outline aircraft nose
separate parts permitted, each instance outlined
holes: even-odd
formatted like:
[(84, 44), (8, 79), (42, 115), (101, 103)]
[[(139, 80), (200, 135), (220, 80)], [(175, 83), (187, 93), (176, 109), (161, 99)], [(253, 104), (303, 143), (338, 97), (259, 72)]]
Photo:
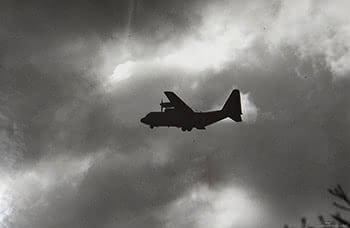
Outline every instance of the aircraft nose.
[(140, 122), (143, 123), (145, 123), (145, 118), (141, 118)]

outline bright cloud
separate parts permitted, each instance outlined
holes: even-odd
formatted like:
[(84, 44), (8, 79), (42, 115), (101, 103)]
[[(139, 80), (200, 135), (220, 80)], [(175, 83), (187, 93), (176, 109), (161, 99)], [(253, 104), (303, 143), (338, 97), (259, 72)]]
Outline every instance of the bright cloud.
[(34, 167), (18, 171), (9, 171), (1, 175), (0, 190), (0, 224), (5, 223), (5, 219), (18, 211), (22, 209), (33, 208), (40, 205), (44, 206), (46, 202), (46, 195), (57, 187), (63, 184), (67, 184), (74, 190), (80, 182), (91, 165), (93, 156), (89, 156), (82, 158), (73, 159), (70, 157), (62, 156), (49, 159), (44, 159), (41, 161)]
[(8, 182), (2, 174), (0, 177), (1, 178), (0, 183), (0, 228), (3, 223), (4, 225), (4, 220), (11, 214), (12, 210), (11, 203), (11, 199), (9, 195), (9, 189), (7, 184)]
[[(200, 39), (192, 38), (188, 39), (182, 47), (165, 56), (158, 59), (159, 63), (166, 65), (173, 66), (186, 70), (190, 72), (197, 73), (206, 70), (211, 70), (218, 71), (222, 70), (227, 63), (235, 60), (239, 52), (247, 48), (252, 41), (252, 37), (245, 34), (236, 27), (229, 27), (229, 30), (219, 31), (208, 29), (203, 33)], [(218, 25), (224, 26), (226, 25), (218, 23)]]
[(242, 118), (244, 122), (250, 123), (255, 122), (258, 114), (258, 109), (256, 105), (254, 104), (249, 95), (249, 93), (245, 94), (242, 94), (241, 98), (242, 114), (243, 112)]
[(127, 79), (133, 74), (133, 72), (140, 64), (133, 61), (125, 61), (127, 62), (117, 65), (113, 72), (113, 73), (110, 78), (110, 81), (112, 84), (117, 83), (120, 81)]
[[(150, 66), (173, 68), (185, 71), (193, 75), (197, 75), (203, 71), (211, 70), (217, 73), (233, 62), (256, 62), (254, 41), (259, 40), (264, 42), (271, 53), (279, 52), (280, 48), (285, 45), (295, 47), (301, 59), (306, 58), (313, 58), (316, 62), (319, 56), (323, 57), (327, 65), (336, 76), (345, 76), (350, 70), (350, 65), (346, 63), (350, 62), (350, 23), (346, 9), (350, 7), (348, 1), (342, 1), (343, 4), (332, 4), (326, 1), (283, 1), (272, 4), (256, 1), (243, 7), (236, 3), (215, 4), (203, 12), (203, 22), (184, 38), (176, 43), (166, 42), (158, 44), (162, 52), (156, 52), (146, 58), (136, 58), (130, 54), (123, 54), (123, 58), (115, 57), (121, 61), (114, 68), (113, 72), (109, 77), (108, 84), (113, 85), (130, 77), (138, 70), (146, 69)], [(132, 46), (142, 47), (141, 43), (129, 42)], [(242, 9), (240, 13), (235, 8)], [(108, 58), (114, 58), (110, 54)], [(344, 4), (349, 6), (344, 8)], [(244, 56), (244, 60), (240, 57)]]
[[(122, 62), (116, 65), (112, 73), (109, 77), (107, 84), (116, 84), (121, 81), (127, 79), (137, 71), (141, 71), (150, 66), (156, 66), (159, 68), (174, 68), (185, 71), (190, 74), (195, 75), (203, 71), (210, 70), (216, 72), (220, 72), (227, 64), (236, 60), (241, 52), (249, 48), (254, 40), (254, 36), (247, 31), (242, 24), (236, 23), (230, 19), (228, 13), (218, 16), (217, 14), (208, 16), (204, 22), (190, 35), (176, 45), (167, 43), (159, 44), (163, 51), (145, 59), (133, 59), (132, 56), (124, 53), (123, 57), (127, 56), (130, 58), (123, 58)], [(135, 43), (133, 41), (131, 45), (141, 46)], [(110, 59), (112, 55), (107, 55)]]
[(230, 186), (219, 189), (212, 189), (206, 185), (198, 185), (171, 204), (167, 212), (167, 227), (170, 228), (176, 227), (213, 228), (230, 228), (238, 225), (241, 227), (251, 227), (252, 224), (256, 224), (262, 213), (261, 209), (258, 203), (251, 199), (247, 193), (241, 189)]
[(264, 33), (265, 38), (274, 50), (278, 50), (280, 46), (286, 44), (296, 48), (301, 58), (314, 58), (323, 57), (326, 63), (335, 76), (344, 76), (350, 72), (350, 66), (348, 63), (350, 60), (350, 22), (347, 9), (350, 7), (350, 1), (305, 1), (300, 0), (296, 1), (281, 1), (281, 8), (276, 17), (271, 17), (269, 26), (265, 35)]

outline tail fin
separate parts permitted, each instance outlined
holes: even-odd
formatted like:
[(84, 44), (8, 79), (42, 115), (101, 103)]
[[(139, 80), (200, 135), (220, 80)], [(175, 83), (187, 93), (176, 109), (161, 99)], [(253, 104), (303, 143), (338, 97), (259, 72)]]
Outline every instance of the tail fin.
[(234, 89), (225, 103), (222, 109), (222, 111), (226, 117), (230, 117), (233, 120), (237, 122), (241, 122), (242, 121), (241, 114), (242, 116), (241, 102), (240, 93), (238, 89)]

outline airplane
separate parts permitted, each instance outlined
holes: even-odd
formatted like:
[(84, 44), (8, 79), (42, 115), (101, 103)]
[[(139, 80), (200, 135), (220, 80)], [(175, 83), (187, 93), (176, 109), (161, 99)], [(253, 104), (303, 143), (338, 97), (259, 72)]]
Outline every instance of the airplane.
[(237, 122), (243, 121), (241, 117), (242, 113), (240, 93), (238, 89), (234, 89), (226, 101), (221, 110), (212, 111), (204, 112), (195, 112), (182, 100), (173, 92), (169, 91), (164, 92), (169, 101), (164, 103), (162, 99), (160, 105), (162, 110), (159, 112), (150, 112), (144, 117), (140, 120), (142, 123), (150, 126), (150, 128), (159, 127), (174, 127), (181, 128), (182, 131), (190, 131), (194, 128), (201, 130), (206, 129), (206, 125), (207, 126), (219, 121), (228, 117)]

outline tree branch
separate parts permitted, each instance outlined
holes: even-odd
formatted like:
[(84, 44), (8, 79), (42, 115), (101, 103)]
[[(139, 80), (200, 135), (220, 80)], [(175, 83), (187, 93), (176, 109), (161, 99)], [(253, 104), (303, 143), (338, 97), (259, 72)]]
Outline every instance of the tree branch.
[(349, 211), (350, 211), (350, 208), (346, 206), (339, 204), (336, 202), (334, 202), (333, 205), (338, 208), (342, 210)]
[(343, 200), (344, 201), (349, 205), (350, 205), (350, 201), (347, 195), (339, 184), (333, 189), (328, 189), (328, 192), (332, 195)]
[(342, 218), (340, 214), (338, 212), (337, 214), (331, 215), (335, 220), (339, 222), (339, 223), (348, 227), (350, 227), (350, 222)]

